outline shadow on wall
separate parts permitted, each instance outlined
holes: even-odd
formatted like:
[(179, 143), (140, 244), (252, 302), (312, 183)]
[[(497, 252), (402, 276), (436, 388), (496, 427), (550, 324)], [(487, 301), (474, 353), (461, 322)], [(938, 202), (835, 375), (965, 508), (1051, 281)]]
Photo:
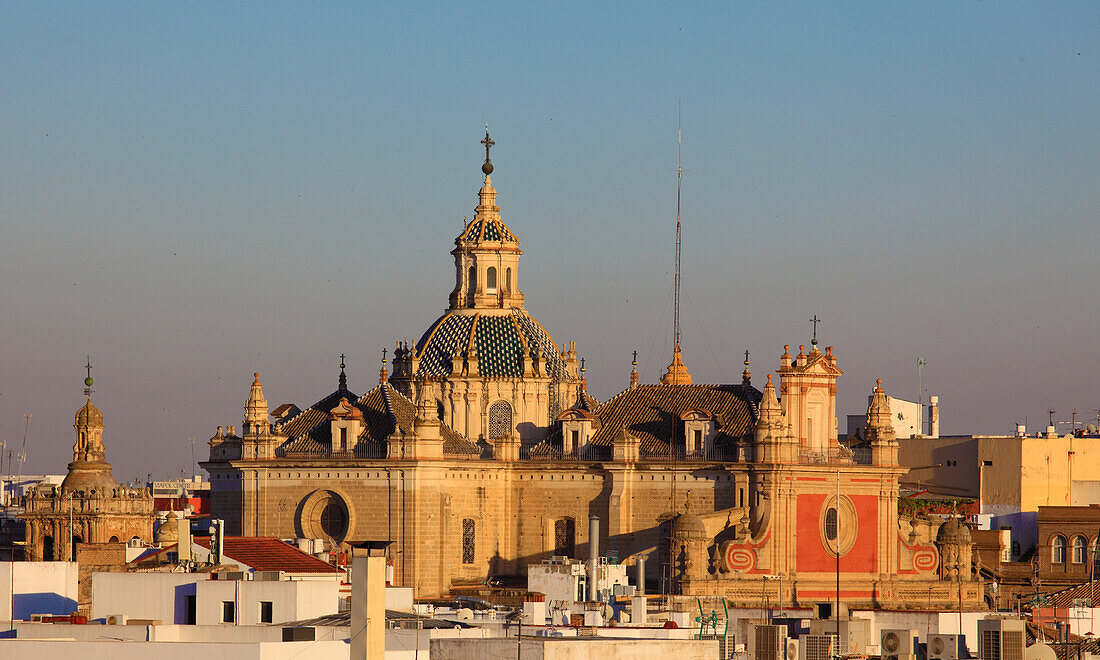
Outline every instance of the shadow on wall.
[(77, 610), (77, 601), (52, 592), (42, 592), (40, 593), (16, 593), (13, 597), (13, 617), (18, 620), (29, 620), (33, 614), (67, 615)]

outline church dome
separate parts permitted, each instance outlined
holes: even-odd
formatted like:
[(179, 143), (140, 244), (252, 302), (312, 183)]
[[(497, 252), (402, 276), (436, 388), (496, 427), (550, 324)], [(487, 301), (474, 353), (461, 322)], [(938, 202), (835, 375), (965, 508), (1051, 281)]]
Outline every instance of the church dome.
[(689, 512), (678, 515), (673, 521), (672, 526), (672, 536), (683, 539), (694, 540), (705, 540), (708, 536), (705, 525), (701, 518)]
[(167, 515), (165, 520), (157, 529), (154, 539), (157, 543), (166, 544), (178, 542), (178, 516), (174, 511), (170, 511)]
[(78, 427), (97, 426), (103, 426), (103, 414), (89, 399), (85, 405), (76, 412), (75, 419), (75, 425)]
[(449, 312), (432, 324), (417, 343), (416, 352), (419, 357), (419, 375), (446, 376), (452, 374), (452, 355), (465, 356), (472, 346), (478, 358), (478, 374), (483, 377), (521, 377), (523, 373), (523, 355), (533, 356), (540, 353), (547, 362), (547, 372), (557, 381), (565, 378), (565, 367), (554, 341), (541, 325), (521, 308), (514, 308), (503, 314), (474, 314)]
[(959, 517), (951, 517), (940, 526), (937, 535), (937, 543), (942, 544), (972, 544), (971, 535), (968, 527), (960, 521)]

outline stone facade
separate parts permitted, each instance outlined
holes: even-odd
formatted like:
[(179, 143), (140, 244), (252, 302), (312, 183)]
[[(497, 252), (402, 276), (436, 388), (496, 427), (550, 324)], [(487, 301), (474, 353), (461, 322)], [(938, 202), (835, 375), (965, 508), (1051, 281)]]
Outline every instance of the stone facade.
[(519, 242), (501, 220), (487, 168), (475, 216), (455, 242), (456, 283), (447, 309), (414, 346), (398, 343), (392, 380), (384, 366), (377, 385), (361, 396), (350, 391), (342, 370), (337, 390), (305, 409), (283, 404), (271, 422), (257, 374), (247, 401), (243, 435), (219, 427), (204, 466), (211, 474), (213, 517), (226, 519), (228, 534), (322, 538), (335, 550), (365, 539), (388, 539), (397, 583), (414, 587), (417, 597), (443, 596), (455, 585), (480, 583), (491, 577), (524, 575), (526, 566), (563, 552), (586, 557), (589, 516), (600, 518), (601, 549), (628, 563), (644, 556), (651, 586), (684, 596), (725, 594), (734, 605), (758, 606), (763, 591), (777, 603), (828, 603), (836, 593), (838, 568), (841, 595), (850, 606), (923, 607), (979, 607), (983, 586), (971, 571), (940, 575), (939, 524), (898, 516), (898, 452), (884, 392), (877, 387), (868, 411), (867, 451), (852, 451), (837, 443), (835, 415), (836, 380), (842, 374), (831, 347), (780, 355), (778, 393), (770, 375), (762, 392), (751, 385), (748, 369), (737, 386), (693, 383), (678, 346), (662, 384), (640, 384), (633, 372), (628, 389), (602, 404), (589, 397), (573, 343), (557, 347), (541, 325), (527, 314), (518, 288)]
[(60, 486), (39, 486), (31, 489), (25, 497), (25, 512), (22, 516), (26, 523), (27, 559), (31, 561), (73, 561), (75, 544), (90, 543), (126, 542), (135, 539), (145, 542), (152, 542), (153, 500), (148, 490), (119, 485), (112, 476), (102, 440), (104, 426), (103, 415), (89, 397), (85, 405), (77, 411), (74, 424), (77, 438), (74, 448), (74, 459), (68, 466), (68, 474)]

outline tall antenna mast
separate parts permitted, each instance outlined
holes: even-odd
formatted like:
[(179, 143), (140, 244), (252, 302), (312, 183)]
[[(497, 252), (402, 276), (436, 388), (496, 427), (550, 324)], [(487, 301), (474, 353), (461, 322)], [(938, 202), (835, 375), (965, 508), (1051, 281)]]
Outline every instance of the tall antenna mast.
[(678, 132), (677, 136), (678, 144), (677, 192), (676, 209), (675, 261), (674, 292), (674, 341), (678, 351), (680, 339), (679, 309), (680, 287), (681, 233), (681, 222), (680, 218), (682, 170), (682, 99), (678, 110)]

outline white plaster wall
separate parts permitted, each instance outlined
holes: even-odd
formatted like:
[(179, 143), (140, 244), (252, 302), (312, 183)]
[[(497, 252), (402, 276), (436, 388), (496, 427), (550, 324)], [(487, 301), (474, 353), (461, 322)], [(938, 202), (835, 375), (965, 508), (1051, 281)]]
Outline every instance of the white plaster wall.
[(307, 619), (337, 613), (339, 604), (339, 586), (336, 580), (320, 581), (220, 581), (203, 581), (197, 585), (197, 625), (222, 625), (222, 603), (227, 600), (236, 602), (237, 625), (259, 625), (260, 601), (270, 601), (273, 605), (273, 623), (279, 623)]
[(14, 619), (29, 619), (32, 614), (44, 614), (65, 615), (77, 610), (77, 592), (78, 568), (76, 562), (1, 562), (0, 567), (0, 621), (10, 621), (14, 612)]
[(344, 660), (349, 658), (349, 647), (346, 642), (336, 641), (257, 643), (216, 643), (156, 642), (101, 640), (95, 643), (57, 640), (16, 640), (1, 641), (4, 660), (71, 660), (76, 657), (85, 660), (147, 660), (152, 657), (161, 660), (195, 660), (199, 658), (230, 658), (237, 660)]
[(122, 614), (132, 618), (160, 620), (164, 624), (186, 624), (186, 595), (195, 595), (195, 583), (201, 580), (209, 580), (209, 574), (165, 573), (94, 573), (92, 577), (92, 594), (91, 619), (99, 619)]

